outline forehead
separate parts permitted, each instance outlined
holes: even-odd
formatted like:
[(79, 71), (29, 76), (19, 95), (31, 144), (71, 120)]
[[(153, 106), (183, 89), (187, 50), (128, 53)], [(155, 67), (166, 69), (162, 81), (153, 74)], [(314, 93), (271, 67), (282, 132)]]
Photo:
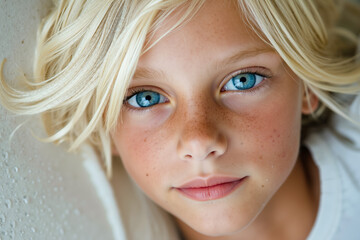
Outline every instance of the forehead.
[[(229, 0), (207, 0), (203, 6), (191, 20), (183, 25), (179, 28), (167, 34), (167, 31), (179, 20), (177, 16), (181, 15), (181, 13), (177, 15), (176, 12), (162, 23), (155, 33), (153, 42), (160, 38), (162, 39), (155, 44), (152, 48), (141, 57), (139, 65), (150, 65), (154, 57), (159, 58), (164, 57), (164, 52), (172, 51), (171, 59), (178, 59), (187, 58), (195, 55), (201, 55), (208, 58), (214, 56), (214, 54), (220, 58), (235, 54), (233, 52), (270, 51), (274, 50), (268, 44), (264, 43), (248, 25), (244, 21), (242, 14), (235, 1)], [(151, 61), (146, 61), (151, 54)], [(165, 38), (161, 38), (165, 33)], [(149, 42), (149, 46), (153, 43)]]

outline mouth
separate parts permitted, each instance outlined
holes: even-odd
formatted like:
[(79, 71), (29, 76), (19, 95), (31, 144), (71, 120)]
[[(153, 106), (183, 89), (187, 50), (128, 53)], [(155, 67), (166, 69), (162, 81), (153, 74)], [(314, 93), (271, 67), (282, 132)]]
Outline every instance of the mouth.
[(191, 181), (175, 189), (185, 196), (193, 200), (200, 201), (206, 201), (219, 199), (224, 197), (230, 194), (235, 191), (247, 177), (240, 178), (220, 177), (213, 177), (208, 179), (198, 178)]

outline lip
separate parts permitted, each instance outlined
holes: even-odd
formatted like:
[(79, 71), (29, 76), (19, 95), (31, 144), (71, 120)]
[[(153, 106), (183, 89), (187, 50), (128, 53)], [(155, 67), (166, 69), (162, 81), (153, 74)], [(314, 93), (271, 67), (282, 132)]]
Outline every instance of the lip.
[(206, 201), (219, 199), (231, 194), (234, 190), (238, 188), (246, 177), (241, 178), (227, 177), (212, 177), (210, 178), (197, 178), (186, 183), (180, 186), (175, 188), (177, 190), (185, 196), (191, 199), (198, 201)]

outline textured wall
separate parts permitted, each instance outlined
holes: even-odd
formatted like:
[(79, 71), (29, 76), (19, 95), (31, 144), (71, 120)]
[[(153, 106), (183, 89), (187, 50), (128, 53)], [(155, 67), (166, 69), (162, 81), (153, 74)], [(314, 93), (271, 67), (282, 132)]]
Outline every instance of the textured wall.
[[(31, 131), (40, 136), (45, 136), (38, 119), (28, 122), (15, 133), (11, 141), (10, 136), (14, 129), (20, 124), (25, 122), (26, 118), (15, 116), (7, 112), (0, 105), (0, 240), (17, 239), (113, 239), (112, 234), (102, 202), (90, 180), (88, 172), (84, 169), (83, 160), (79, 155), (69, 154), (59, 147), (49, 144), (41, 143), (34, 138)], [(0, 59), (7, 58), (8, 60), (5, 66), (5, 75), (11, 84), (15, 84), (14, 79), (21, 75), (20, 69), (25, 71), (26, 75), (31, 76), (33, 52), (37, 27), (41, 17), (45, 15), (50, 4), (48, 0), (0, 0)]]

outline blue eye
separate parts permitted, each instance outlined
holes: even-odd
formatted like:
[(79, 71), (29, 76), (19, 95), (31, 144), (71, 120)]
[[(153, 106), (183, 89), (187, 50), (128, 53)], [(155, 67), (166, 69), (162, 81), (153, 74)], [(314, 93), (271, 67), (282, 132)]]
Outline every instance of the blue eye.
[(128, 99), (127, 98), (127, 103), (132, 106), (136, 108), (143, 108), (150, 107), (157, 104), (166, 102), (166, 97), (156, 92), (150, 91), (142, 91), (135, 94)]
[(230, 91), (246, 90), (250, 89), (254, 87), (260, 83), (264, 80), (264, 77), (260, 75), (253, 73), (242, 73), (244, 74), (239, 74), (233, 77), (224, 85), (223, 90), (227, 91), (231, 90)]

